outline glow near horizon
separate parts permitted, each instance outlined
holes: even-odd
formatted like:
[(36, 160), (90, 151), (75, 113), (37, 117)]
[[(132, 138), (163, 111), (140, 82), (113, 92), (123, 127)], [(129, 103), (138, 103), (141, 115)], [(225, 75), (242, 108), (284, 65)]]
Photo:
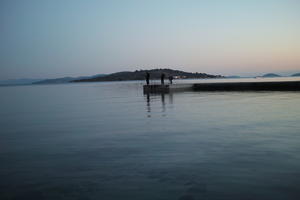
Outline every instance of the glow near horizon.
[(27, 77), (32, 78), (49, 78), (69, 76), (91, 75), (101, 73), (110, 73), (118, 71), (157, 68), (172, 68), (187, 71), (229, 75), (243, 75), (258, 74), (267, 72), (284, 73), (300, 71), (300, 3), (296, 0), (259, 0), (245, 1), (231, 0), (223, 1), (219, 0), (201, 1), (108, 1), (50, 0), (40, 1), (36, 0), (18, 1), (1, 0), (0, 5), (0, 24), (2, 28), (0, 35), (0, 79), (19, 78)]

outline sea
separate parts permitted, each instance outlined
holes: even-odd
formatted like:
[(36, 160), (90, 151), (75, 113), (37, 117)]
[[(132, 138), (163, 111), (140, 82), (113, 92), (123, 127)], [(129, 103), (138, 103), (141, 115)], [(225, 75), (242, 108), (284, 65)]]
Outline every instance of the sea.
[[(0, 87), (0, 200), (203, 200), (300, 200), (300, 92), (199, 92), (187, 91), (165, 94), (143, 94), (143, 81), (126, 81), (120, 82), (79, 83), (17, 86)], [(174, 84), (196, 82), (300, 80), (299, 78), (274, 78), (270, 79), (248, 79), (174, 80)]]

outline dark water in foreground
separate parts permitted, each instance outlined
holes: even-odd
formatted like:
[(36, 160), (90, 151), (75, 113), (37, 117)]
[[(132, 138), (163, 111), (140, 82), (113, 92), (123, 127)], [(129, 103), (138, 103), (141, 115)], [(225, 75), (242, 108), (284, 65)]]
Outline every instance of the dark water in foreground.
[(116, 200), (194, 200), (198, 199), (221, 200), (225, 199), (262, 200), (300, 200), (300, 93), (290, 92), (210, 92), (187, 92), (163, 95), (143, 96), (140, 82), (125, 82), (123, 83), (100, 83), (53, 85), (6, 87), (0, 87), (0, 196), (0, 200), (13, 199), (22, 199), (41, 200), (45, 199)]

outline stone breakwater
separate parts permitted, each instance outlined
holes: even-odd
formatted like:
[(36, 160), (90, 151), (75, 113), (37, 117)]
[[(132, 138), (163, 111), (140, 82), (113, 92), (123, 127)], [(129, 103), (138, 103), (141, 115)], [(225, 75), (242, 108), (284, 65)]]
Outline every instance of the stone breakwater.
[(202, 83), (182, 84), (178, 84), (168, 85), (170, 84), (162, 85), (157, 84), (151, 85), (144, 85), (143, 87), (144, 93), (153, 93), (172, 92), (192, 90), (193, 91), (300, 91), (300, 81), (279, 81), (275, 82), (229, 82), (207, 83)]

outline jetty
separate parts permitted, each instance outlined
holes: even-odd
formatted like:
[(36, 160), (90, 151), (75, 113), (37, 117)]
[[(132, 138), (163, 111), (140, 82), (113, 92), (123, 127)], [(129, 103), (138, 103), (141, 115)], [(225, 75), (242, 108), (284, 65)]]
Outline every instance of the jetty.
[(170, 92), (189, 91), (300, 91), (300, 81), (285, 81), (263, 82), (258, 82), (252, 81), (254, 82), (217, 82), (201, 83), (179, 84), (181, 83), (175, 84), (166, 84), (162, 85), (160, 84), (156, 84), (144, 85), (143, 88), (144, 93), (166, 93)]

